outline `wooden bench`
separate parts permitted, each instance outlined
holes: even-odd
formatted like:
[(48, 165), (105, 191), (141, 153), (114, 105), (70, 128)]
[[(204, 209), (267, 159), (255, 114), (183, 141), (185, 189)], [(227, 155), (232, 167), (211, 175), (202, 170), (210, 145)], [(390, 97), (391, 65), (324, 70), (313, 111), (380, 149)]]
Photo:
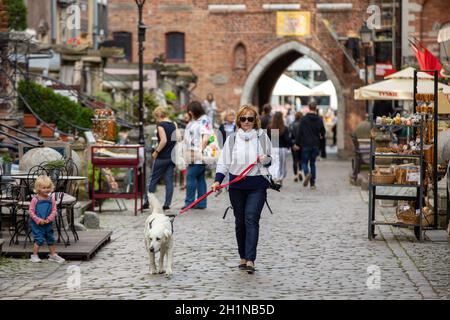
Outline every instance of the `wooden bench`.
[(352, 160), (352, 175), (351, 177), (354, 182), (356, 182), (358, 178), (358, 174), (359, 174), (361, 170), (361, 166), (364, 164), (370, 164), (370, 139), (358, 139), (355, 134), (351, 134), (352, 143), (353, 143), (354, 152)]

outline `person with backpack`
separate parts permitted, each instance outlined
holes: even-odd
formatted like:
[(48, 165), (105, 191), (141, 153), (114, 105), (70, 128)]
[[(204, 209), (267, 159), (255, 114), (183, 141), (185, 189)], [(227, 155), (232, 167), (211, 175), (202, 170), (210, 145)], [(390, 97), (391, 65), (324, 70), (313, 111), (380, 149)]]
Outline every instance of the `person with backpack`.
[(325, 136), (325, 128), (322, 119), (316, 114), (317, 105), (314, 101), (309, 104), (309, 111), (301, 120), (297, 137), (294, 147), (295, 151), (301, 148), (302, 152), (302, 164), (303, 172), (305, 176), (303, 185), (306, 187), (309, 183), (312, 190), (316, 189), (315, 183), (316, 181), (316, 159), (320, 152), (321, 138)]
[(225, 144), (219, 155), (216, 171), (215, 181), (210, 188), (215, 192), (227, 174), (230, 181), (236, 178), (250, 165), (257, 161), (257, 165), (253, 167), (245, 178), (229, 186), (229, 196), (234, 211), (236, 236), (240, 258), (239, 269), (251, 274), (255, 273), (255, 264), (259, 234), (259, 222), (262, 210), (266, 201), (267, 190), (270, 186), (270, 182), (267, 177), (271, 159), (271, 143), (269, 138), (262, 128), (255, 108), (248, 106), (242, 106), (238, 112), (236, 122), (238, 130), (226, 140)]
[[(184, 134), (184, 142), (187, 146), (187, 163), (189, 163), (187, 170), (187, 180), (185, 204), (182, 209), (187, 207), (197, 199), (204, 195), (207, 191), (207, 187), (205, 177), (206, 166), (203, 160), (203, 152), (209, 143), (210, 138), (213, 132), (212, 125), (208, 117), (205, 113), (204, 109), (200, 102), (196, 101), (191, 101), (187, 107), (187, 111), (191, 119), (186, 128)], [(196, 209), (206, 209), (208, 200), (204, 199), (193, 208)]]

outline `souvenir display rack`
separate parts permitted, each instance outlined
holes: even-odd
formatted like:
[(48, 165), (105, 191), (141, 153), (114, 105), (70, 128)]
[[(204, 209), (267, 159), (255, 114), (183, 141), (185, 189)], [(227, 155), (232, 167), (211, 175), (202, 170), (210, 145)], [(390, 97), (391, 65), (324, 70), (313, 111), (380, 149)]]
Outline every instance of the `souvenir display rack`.
[[(407, 143), (400, 148), (380, 147), (375, 149), (373, 136), (371, 140), (371, 169), (369, 177), (369, 240), (374, 239), (375, 225), (391, 225), (396, 227), (413, 228), (415, 235), (419, 240), (423, 240), (423, 230), (436, 229), (438, 224), (438, 187), (437, 183), (440, 176), (438, 164), (438, 107), (438, 84), (437, 71), (434, 72), (434, 94), (422, 94), (417, 92), (418, 76), (415, 70), (413, 87), (414, 104), (412, 117), (405, 119), (397, 115), (394, 119), (388, 118), (377, 118), (373, 127), (390, 133), (401, 128), (407, 128)], [(380, 173), (376, 166), (378, 160), (388, 157), (394, 162), (409, 160), (416, 163), (406, 167), (411, 168), (416, 168), (417, 172), (409, 172), (417, 184), (411, 185), (407, 178), (398, 184), (399, 177), (405, 179), (402, 165), (395, 166), (396, 173), (389, 172), (380, 178)], [(397, 206), (397, 214), (398, 222), (377, 221), (375, 213), (376, 199), (407, 201), (411, 202)], [(415, 189), (415, 195), (377, 193), (377, 187), (402, 187)], [(428, 200), (431, 194), (433, 198), (433, 204)], [(379, 183), (383, 179), (388, 180), (388, 183)], [(405, 173), (408, 176), (408, 168)]]
[[(372, 123), (372, 127), (386, 133), (389, 133), (392, 137), (392, 132), (398, 129), (405, 128), (411, 132), (411, 136), (417, 145), (410, 149), (398, 149), (386, 147), (375, 147), (375, 138), (371, 136), (370, 151), (369, 197), (369, 207), (368, 236), (371, 241), (375, 236), (375, 225), (389, 225), (407, 228), (413, 227), (417, 230), (416, 235), (421, 240), (424, 185), (423, 181), (424, 169), (424, 127), (426, 120), (425, 115), (416, 115), (415, 119), (409, 119), (403, 122), (393, 121)], [(413, 208), (408, 208), (414, 215), (418, 210), (419, 216), (419, 221), (407, 223), (401, 221), (397, 222), (376, 221), (376, 200), (396, 200), (414, 202), (415, 204)], [(385, 174), (380, 173), (381, 169), (376, 165), (379, 159), (384, 159), (392, 162), (413, 161), (408, 167), (415, 168), (415, 179), (411, 178), (409, 180), (405, 177), (396, 181), (398, 174), (389, 167), (389, 171)], [(413, 195), (377, 192), (378, 188), (406, 188), (415, 190)], [(406, 169), (406, 176), (408, 175), (408, 169)], [(403, 164), (399, 163), (399, 167)]]

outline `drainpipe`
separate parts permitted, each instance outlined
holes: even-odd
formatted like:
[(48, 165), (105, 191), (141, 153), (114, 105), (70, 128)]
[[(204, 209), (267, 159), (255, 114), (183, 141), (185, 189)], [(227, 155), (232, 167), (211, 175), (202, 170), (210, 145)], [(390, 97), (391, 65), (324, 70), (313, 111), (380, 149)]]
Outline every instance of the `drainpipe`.
[(51, 43), (54, 44), (56, 43), (56, 35), (57, 17), (57, 5), (56, 1), (58, 0), (51, 0)]
[(98, 5), (97, 0), (93, 0), (94, 9), (94, 13), (93, 22), (94, 23), (93, 30), (93, 39), (94, 49), (97, 50), (98, 48), (98, 34), (99, 36), (98, 27), (99, 23), (98, 19)]

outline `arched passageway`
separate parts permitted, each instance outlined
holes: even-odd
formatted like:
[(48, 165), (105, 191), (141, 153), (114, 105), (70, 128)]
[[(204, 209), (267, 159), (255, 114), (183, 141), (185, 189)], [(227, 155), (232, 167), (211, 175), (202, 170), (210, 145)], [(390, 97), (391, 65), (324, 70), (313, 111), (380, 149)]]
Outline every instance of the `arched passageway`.
[(337, 136), (338, 152), (345, 149), (345, 145), (344, 137), (345, 131), (345, 106), (343, 94), (343, 87), (339, 79), (327, 60), (318, 53), (298, 41), (292, 41), (280, 45), (265, 54), (253, 68), (246, 79), (241, 97), (241, 105), (248, 104), (252, 104), (260, 107), (264, 104), (270, 101), (271, 94), (277, 80), (290, 64), (305, 54), (319, 64), (336, 89), (338, 101), (338, 113)]

